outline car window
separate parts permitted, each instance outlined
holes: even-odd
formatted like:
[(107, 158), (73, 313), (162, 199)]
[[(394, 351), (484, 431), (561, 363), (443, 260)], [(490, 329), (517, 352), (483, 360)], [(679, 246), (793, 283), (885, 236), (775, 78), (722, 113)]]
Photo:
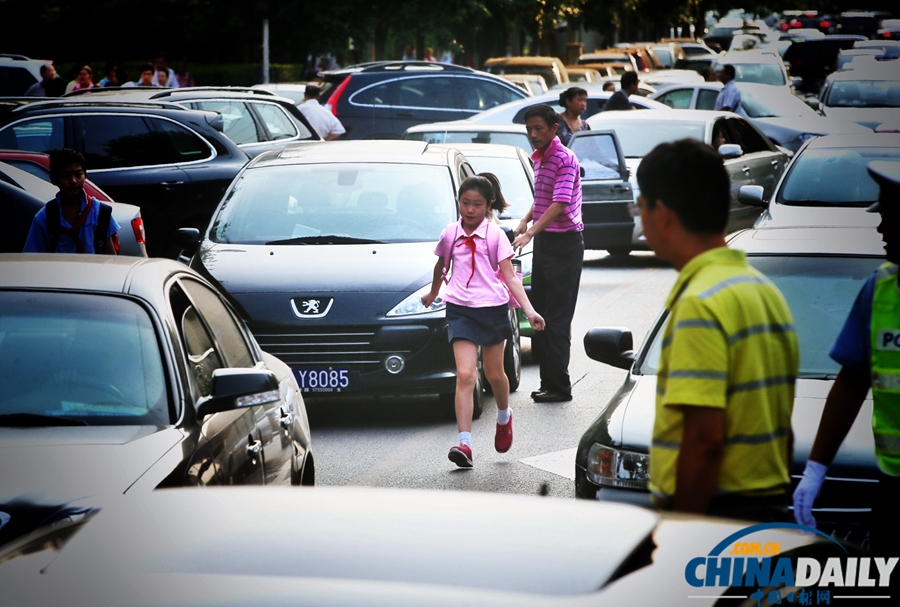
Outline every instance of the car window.
[(170, 289), (170, 303), (173, 315), (176, 320), (178, 332), (187, 358), (186, 363), (193, 381), (192, 385), (195, 389), (195, 398), (199, 396), (210, 396), (212, 389), (212, 376), (214, 371), (224, 366), (211, 338), (194, 306), (185, 296), (181, 288), (176, 285)]
[(197, 161), (210, 158), (213, 152), (209, 144), (203, 139), (183, 126), (168, 120), (157, 118), (149, 118), (150, 122), (165, 136), (161, 141), (161, 153), (168, 163), (180, 163)]
[(47, 182), (50, 182), (49, 170), (38, 164), (28, 160), (6, 159), (3, 162), (20, 169)]
[(355, 105), (388, 106), (396, 105), (395, 100), (395, 93), (397, 88), (394, 81), (388, 81), (368, 87), (359, 91), (350, 97), (350, 102)]
[(223, 116), (224, 124), (224, 134), (238, 145), (260, 142), (260, 138), (254, 121), (248, 107), (243, 102), (220, 100), (210, 100), (208, 101), (197, 101), (190, 104), (194, 109), (217, 112)]
[(690, 138), (705, 142), (705, 124), (701, 122), (695, 123), (655, 121), (651, 123), (637, 120), (617, 120), (599, 121), (591, 125), (594, 130), (603, 130), (610, 129), (615, 131), (626, 158), (642, 158), (660, 143), (674, 141), (685, 138)]
[(11, 149), (27, 151), (46, 152), (65, 147), (64, 119), (60, 117), (52, 118), (36, 118), (22, 121), (4, 128), (0, 133), (0, 149)]
[(457, 109), (457, 105), (454, 96), (454, 88), (455, 80), (448, 77), (420, 77), (418, 78), (407, 78), (399, 80), (392, 84), (397, 88), (394, 92), (394, 105), (405, 107), (451, 109)]
[(698, 94), (696, 109), (705, 110), (714, 110), (716, 99), (718, 95), (718, 91), (703, 89), (701, 89)]
[(90, 170), (163, 164), (172, 160), (167, 152), (163, 136), (152, 129), (144, 117), (128, 115), (82, 115), (75, 118), (76, 130), (82, 153)]
[(512, 89), (491, 81), (475, 78), (466, 77), (456, 79), (458, 93), (461, 97), (460, 102), (462, 109), (482, 111), (523, 98)]
[(443, 143), (488, 143), (510, 145), (516, 146), (525, 150), (530, 154), (533, 150), (526, 133), (493, 132), (486, 131), (468, 132), (462, 132), (448, 131), (443, 139)]
[(620, 170), (618, 153), (613, 137), (607, 134), (592, 135), (575, 137), (571, 142), (571, 148), (584, 172), (583, 180), (596, 180), (623, 179)]
[[(211, 236), (214, 241), (226, 243), (259, 244), (276, 241), (317, 244), (341, 243), (351, 239), (385, 242), (425, 242), (437, 240), (443, 228), (457, 218), (454, 187), (448, 167), (410, 164), (348, 162), (335, 164), (309, 164), (259, 167), (245, 171), (228, 195), (215, 219)], [(330, 240), (331, 235), (340, 237), (339, 241)]]
[[(794, 319), (800, 347), (800, 377), (836, 376), (840, 366), (828, 355), (854, 301), (863, 284), (880, 264), (882, 260), (867, 258), (821, 257), (749, 257), (750, 264), (770, 279), (783, 294)], [(653, 375), (657, 374), (664, 330), (655, 332), (640, 369), (642, 374)]]
[(693, 94), (693, 89), (679, 89), (660, 96), (657, 100), (675, 109), (689, 109)]
[(475, 156), (467, 156), (468, 160), (476, 173), (490, 172), (497, 176), (501, 184), (503, 196), (509, 206), (503, 213), (503, 217), (521, 218), (530, 210), (534, 201), (534, 196), (531, 177), (523, 166), (522, 161), (518, 158), (506, 158)]
[(855, 81), (838, 81), (834, 82), (827, 96), (825, 105), (831, 107), (889, 107), (896, 108), (900, 107), (900, 81), (887, 81), (857, 80)]
[(274, 104), (268, 103), (255, 103), (254, 107), (258, 113), (268, 133), (270, 140), (276, 140), (292, 138), (298, 136), (303, 139), (311, 138), (311, 133), (302, 124), (298, 126), (303, 130), (298, 133), (298, 129), (295, 124), (282, 108)]
[(783, 70), (776, 65), (767, 63), (751, 64), (736, 63), (734, 65), (736, 74), (735, 78), (737, 81), (754, 83), (767, 84), (777, 86), (784, 86), (786, 82)]
[(169, 399), (163, 358), (153, 321), (141, 305), (125, 297), (67, 292), (26, 292), (4, 291), (0, 293), (0, 415), (22, 413), (81, 420), (90, 425), (161, 425), (170, 423)]
[(900, 149), (896, 148), (862, 148), (835, 149), (831, 148), (817, 149), (807, 149), (793, 160), (790, 169), (780, 193), (778, 201), (787, 204), (808, 204), (850, 206), (867, 206), (878, 200), (879, 188), (866, 169), (869, 162), (877, 160), (900, 161)]
[(761, 135), (756, 131), (754, 127), (747, 122), (739, 118), (729, 118), (728, 123), (731, 129), (733, 138), (732, 142), (741, 146), (744, 154), (771, 151), (768, 145)]
[(253, 367), (256, 362), (250, 348), (245, 340), (244, 333), (218, 294), (196, 281), (185, 279), (180, 283), (214, 335), (228, 367)]
[(28, 69), (17, 67), (10, 67), (4, 66), (0, 68), (0, 96), (22, 96), (37, 80)]

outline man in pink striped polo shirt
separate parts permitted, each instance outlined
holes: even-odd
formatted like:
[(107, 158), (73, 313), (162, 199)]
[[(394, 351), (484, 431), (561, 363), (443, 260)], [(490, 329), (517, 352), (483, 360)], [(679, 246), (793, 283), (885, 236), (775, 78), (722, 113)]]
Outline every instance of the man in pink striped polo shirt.
[(524, 117), (528, 136), (536, 151), (532, 156), (535, 174), (535, 199), (532, 208), (521, 221), (515, 232), (514, 248), (520, 249), (534, 238), (531, 300), (536, 310), (545, 320), (545, 330), (532, 337), (533, 351), (540, 362), (541, 388), (531, 394), (535, 402), (559, 402), (572, 400), (572, 387), (568, 371), (571, 343), (571, 326), (576, 304), (584, 252), (582, 212), (582, 194), (580, 168), (577, 158), (557, 137), (558, 115), (551, 106), (539, 105), (528, 109)]

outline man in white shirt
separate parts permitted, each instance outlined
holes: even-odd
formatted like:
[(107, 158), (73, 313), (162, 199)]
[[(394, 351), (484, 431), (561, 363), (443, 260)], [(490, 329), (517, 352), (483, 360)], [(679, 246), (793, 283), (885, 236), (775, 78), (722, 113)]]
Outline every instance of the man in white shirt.
[(310, 84), (306, 86), (304, 93), (304, 102), (297, 107), (304, 115), (310, 124), (323, 139), (327, 141), (335, 140), (345, 133), (346, 131), (338, 119), (329, 111), (319, 103), (318, 99), (321, 93), (321, 89), (316, 85)]
[(739, 113), (741, 112), (741, 94), (735, 83), (735, 76), (736, 74), (734, 66), (730, 64), (726, 64), (721, 67), (719, 74), (719, 80), (725, 85), (718, 95), (715, 104), (715, 110), (720, 111), (729, 111)]

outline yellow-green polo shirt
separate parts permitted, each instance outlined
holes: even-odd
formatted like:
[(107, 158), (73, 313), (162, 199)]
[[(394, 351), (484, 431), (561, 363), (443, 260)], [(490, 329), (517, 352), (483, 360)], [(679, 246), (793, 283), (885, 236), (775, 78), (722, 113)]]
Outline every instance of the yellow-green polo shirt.
[(799, 367), (799, 350), (791, 313), (780, 291), (763, 275), (748, 265), (743, 251), (717, 247), (693, 258), (681, 271), (665, 306), (670, 315), (664, 334), (657, 384), (656, 413), (650, 455), (650, 488), (657, 503), (665, 505), (675, 493), (677, 460), (683, 431), (683, 415), (678, 405), (723, 408), (725, 413), (724, 454), (717, 484), (717, 494), (736, 493), (763, 495), (781, 492), (790, 485), (788, 444), (795, 382)]

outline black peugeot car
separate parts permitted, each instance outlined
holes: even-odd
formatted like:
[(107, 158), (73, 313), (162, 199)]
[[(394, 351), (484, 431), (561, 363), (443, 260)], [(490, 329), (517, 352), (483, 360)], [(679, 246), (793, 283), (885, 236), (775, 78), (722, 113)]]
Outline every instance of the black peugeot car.
[(76, 98), (29, 102), (25, 99), (0, 103), (0, 149), (9, 149), (43, 152), (65, 147), (77, 150), (85, 156), (89, 178), (118, 202), (134, 204), (140, 207), (146, 229), (149, 256), (174, 255), (170, 239), (176, 229), (183, 226), (205, 227), (226, 189), (248, 159), (247, 154), (222, 133), (224, 120), (221, 114), (191, 110), (175, 104), (156, 101), (137, 102)]
[(323, 73), (324, 83), (320, 100), (342, 123), (346, 130), (345, 139), (371, 139), (400, 138), (409, 127), (425, 123), (464, 119), (494, 107), (527, 97), (527, 93), (513, 84), (496, 76), (461, 66), (440, 63), (385, 61), (358, 65)]
[[(439, 394), (447, 410), (451, 410), (456, 386), (455, 361), (448, 339), (443, 300), (424, 308), (420, 297), (430, 290), (436, 258), (433, 252), (443, 228), (458, 218), (455, 194), (461, 181), (474, 173), (462, 153), (450, 146), (434, 146), (418, 141), (340, 141), (292, 145), (281, 152), (268, 152), (251, 161), (227, 193), (190, 264), (228, 293), (262, 348), (290, 365), (304, 395), (323, 396), (343, 394)], [(482, 388), (480, 382), (475, 389), (476, 416), (481, 413)]]

